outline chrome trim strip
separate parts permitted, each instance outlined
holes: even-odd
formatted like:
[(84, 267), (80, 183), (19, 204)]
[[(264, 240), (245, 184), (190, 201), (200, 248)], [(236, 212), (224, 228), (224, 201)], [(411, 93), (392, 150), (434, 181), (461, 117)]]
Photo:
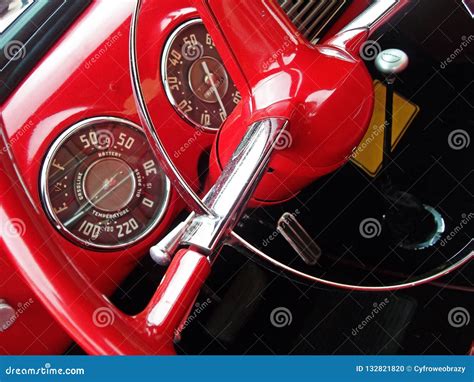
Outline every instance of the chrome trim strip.
[(157, 158), (173, 185), (190, 209), (199, 213), (211, 215), (213, 214), (200, 198), (188, 184), (175, 165), (168, 154), (162, 141), (157, 133), (142, 91), (138, 65), (137, 48), (137, 32), (138, 20), (142, 4), (142, 0), (138, 0), (136, 6), (132, 19), (130, 30), (130, 43), (129, 48), (131, 77), (133, 90), (137, 104), (137, 111), (144, 128), (148, 134), (150, 143)]
[(474, 258), (474, 238), (446, 263), (451, 264), (442, 269), (435, 271), (435, 273), (421, 276), (414, 280), (386, 286), (367, 286), (346, 284), (319, 278), (302, 272), (292, 268), (274, 259), (248, 242), (236, 233), (232, 231), (231, 240), (225, 245), (241, 248), (251, 253), (272, 264), (278, 268), (293, 275), (300, 277), (310, 282), (317, 283), (336, 288), (356, 291), (375, 292), (400, 290), (414, 287), (431, 282), (450, 273), (466, 264)]
[(470, 2), (468, 3), (469, 0), (462, 0), (462, 4), (464, 5), (466, 9), (469, 13), (472, 18), (474, 18), (474, 6), (472, 2)]
[(363, 28), (371, 29), (378, 21), (392, 10), (399, 2), (399, 0), (376, 0), (374, 3), (339, 32), (340, 33), (356, 29), (365, 29)]
[(146, 236), (156, 227), (166, 214), (171, 197), (171, 184), (165, 173), (163, 173), (165, 181), (165, 196), (159, 212), (156, 217), (142, 234), (130, 241), (115, 245), (103, 245), (83, 240), (72, 233), (68, 229), (58, 218), (55, 213), (50, 199), (47, 185), (48, 177), (48, 172), (50, 168), (53, 157), (64, 142), (78, 130), (95, 124), (107, 122), (119, 123), (143, 132), (143, 129), (138, 125), (128, 120), (116, 117), (106, 116), (100, 116), (83, 120), (69, 127), (56, 139), (48, 150), (42, 164), (40, 178), (40, 198), (48, 217), (59, 232), (68, 239), (85, 247), (104, 250), (116, 250), (127, 247), (137, 242)]

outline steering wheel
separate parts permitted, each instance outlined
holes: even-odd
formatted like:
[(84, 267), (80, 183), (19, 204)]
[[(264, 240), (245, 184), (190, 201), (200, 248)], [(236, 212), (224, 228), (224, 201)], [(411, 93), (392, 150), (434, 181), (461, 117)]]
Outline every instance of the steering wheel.
[[(81, 347), (90, 354), (175, 354), (173, 343), (175, 332), (186, 317), (199, 291), (210, 272), (212, 264), (224, 244), (234, 241), (246, 242), (232, 231), (245, 208), (259, 203), (259, 196), (273, 189), (280, 200), (290, 197), (318, 176), (331, 171), (343, 164), (364, 133), (372, 113), (373, 101), (372, 80), (358, 53), (369, 35), (368, 28), (348, 28), (323, 45), (312, 46), (303, 39), (275, 2), (270, 0), (193, 0), (193, 4), (205, 24), (242, 96), (242, 101), (222, 127), (210, 161), (210, 184), (214, 184), (202, 200), (185, 181), (167, 154), (148, 111), (140, 84), (136, 40), (138, 20), (141, 14), (151, 13), (156, 2), (152, 0), (139, 0), (131, 27), (131, 72), (138, 109), (149, 140), (162, 166), (175, 187), (192, 211), (189, 217), (151, 250), (154, 260), (170, 265), (154, 296), (143, 312), (133, 317), (125, 315), (98, 291), (55, 242), (48, 240), (45, 218), (39, 211), (32, 209), (28, 194), (8, 155), (0, 156), (3, 174), (0, 190), (6, 201), (0, 208), (1, 221), (22, 219), (28, 233), (28, 239), (5, 237), (2, 242), (12, 260), (43, 303)], [(304, 176), (295, 177), (299, 181), (287, 182), (294, 164), (305, 159)], [(294, 143), (288, 150), (275, 151), (275, 147), (285, 134), (290, 134)], [(353, 289), (371, 290), (364, 287), (333, 285)], [(112, 321), (113, 325), (100, 325), (101, 319)], [(472, 255), (463, 259), (458, 266), (470, 259)]]

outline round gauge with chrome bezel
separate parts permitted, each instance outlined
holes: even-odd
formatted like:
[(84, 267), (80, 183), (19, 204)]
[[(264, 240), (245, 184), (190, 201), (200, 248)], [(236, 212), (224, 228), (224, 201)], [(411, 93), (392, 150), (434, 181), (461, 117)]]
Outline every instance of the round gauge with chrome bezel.
[(63, 235), (75, 242), (93, 248), (114, 250), (132, 244), (146, 235), (158, 224), (166, 211), (170, 194), (170, 184), (155, 158), (144, 134), (139, 126), (127, 120), (111, 117), (98, 117), (85, 120), (69, 128), (55, 141), (46, 157), (42, 170), (40, 184), (43, 203), (50, 219)]
[(179, 114), (195, 127), (210, 131), (217, 131), (228, 116), (241, 100), (241, 96), (225, 68), (211, 37), (200, 19), (195, 19), (184, 23), (175, 30), (166, 43), (162, 60), (162, 78), (166, 93), (171, 103)]

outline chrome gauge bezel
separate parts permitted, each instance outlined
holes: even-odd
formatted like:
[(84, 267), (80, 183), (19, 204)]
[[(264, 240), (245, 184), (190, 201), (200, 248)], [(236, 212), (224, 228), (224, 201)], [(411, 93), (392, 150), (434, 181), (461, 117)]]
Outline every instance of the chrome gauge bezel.
[(168, 100), (179, 116), (194, 127), (201, 130), (212, 133), (216, 133), (219, 129), (210, 128), (197, 123), (192, 119), (182, 112), (177, 103), (175, 99), (169, 86), (168, 79), (167, 60), (168, 54), (169, 56), (171, 46), (173, 45), (176, 39), (181, 33), (185, 29), (193, 25), (199, 24), (203, 24), (203, 21), (199, 18), (194, 18), (183, 23), (176, 28), (171, 34), (168, 38), (164, 46), (163, 52), (161, 56), (161, 73), (162, 81), (165, 91)]
[(79, 122), (69, 127), (55, 139), (53, 143), (49, 148), (42, 164), (40, 176), (40, 183), (39, 188), (41, 201), (48, 218), (55, 228), (68, 240), (85, 248), (106, 251), (114, 251), (129, 247), (138, 242), (151, 233), (163, 219), (167, 211), (171, 197), (171, 182), (163, 171), (159, 169), (162, 173), (164, 180), (165, 194), (160, 206), (159, 212), (145, 230), (131, 240), (113, 245), (99, 244), (87, 241), (77, 236), (66, 228), (57, 216), (54, 211), (48, 190), (48, 174), (55, 156), (64, 143), (74, 134), (81, 129), (90, 127), (97, 124), (106, 123), (117, 123), (139, 131), (140, 133), (144, 134), (143, 129), (137, 124), (123, 118), (108, 116), (100, 116), (86, 119)]

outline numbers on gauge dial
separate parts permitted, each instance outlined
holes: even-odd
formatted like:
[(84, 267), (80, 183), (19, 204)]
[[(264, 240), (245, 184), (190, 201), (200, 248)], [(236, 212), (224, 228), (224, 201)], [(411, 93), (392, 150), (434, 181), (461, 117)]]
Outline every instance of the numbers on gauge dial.
[(164, 54), (163, 69), (163, 79), (167, 95), (178, 113), (188, 122), (196, 127), (211, 131), (217, 131), (242, 98), (235, 85), (227, 72), (211, 37), (200, 20), (192, 20), (179, 27), (170, 37)]
[(87, 246), (111, 249), (133, 243), (147, 233), (160, 219), (166, 207), (170, 185), (159, 167), (143, 132), (136, 126), (118, 122), (100, 122), (94, 121), (71, 129), (60, 141), (46, 166), (46, 177), (42, 183), (47, 194), (46, 204), (50, 217), (64, 235)]

